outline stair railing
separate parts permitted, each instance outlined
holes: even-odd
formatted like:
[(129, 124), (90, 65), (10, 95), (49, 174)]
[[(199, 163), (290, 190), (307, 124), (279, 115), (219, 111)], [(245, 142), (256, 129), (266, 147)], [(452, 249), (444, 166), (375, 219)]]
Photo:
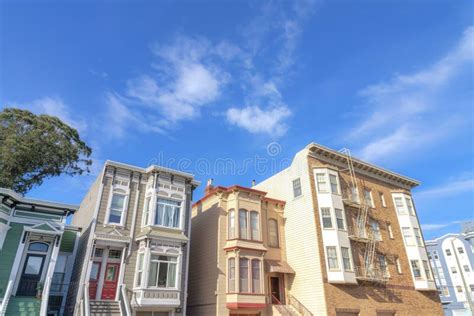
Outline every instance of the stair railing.
[(2, 302), (0, 306), (0, 315), (5, 315), (7, 308), (8, 302), (10, 298), (13, 288), (13, 280), (9, 280), (4, 296)]
[(90, 311), (89, 292), (89, 284), (87, 281), (84, 287), (83, 300), (83, 315), (86, 316), (90, 316)]
[(295, 308), (301, 315), (309, 316), (313, 316), (313, 314), (300, 302), (292, 295), (290, 294), (288, 294), (289, 302), (289, 304)]
[(120, 286), (119, 299), (120, 308), (122, 313), (122, 315), (129, 316), (133, 315), (132, 314), (129, 304), (129, 302), (126, 291), (126, 286), (125, 284), (121, 284)]

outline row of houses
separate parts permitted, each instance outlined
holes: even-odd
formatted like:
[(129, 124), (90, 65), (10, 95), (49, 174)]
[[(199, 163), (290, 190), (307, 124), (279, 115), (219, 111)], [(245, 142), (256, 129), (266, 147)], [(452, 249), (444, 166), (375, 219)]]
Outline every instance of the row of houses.
[[(193, 192), (200, 184), (191, 174), (154, 165), (144, 168), (108, 161), (79, 206), (27, 199), (7, 189), (0, 189), (0, 315), (121, 315), (132, 316), (197, 315), (324, 315), (350, 316), (361, 315), (443, 315), (443, 310), (411, 193), (417, 181), (352, 157), (347, 150), (340, 152), (312, 143), (296, 154), (289, 167), (258, 184), (248, 187), (237, 185), (225, 187), (207, 183), (204, 196), (194, 199)], [(65, 219), (72, 216), (70, 224)]]

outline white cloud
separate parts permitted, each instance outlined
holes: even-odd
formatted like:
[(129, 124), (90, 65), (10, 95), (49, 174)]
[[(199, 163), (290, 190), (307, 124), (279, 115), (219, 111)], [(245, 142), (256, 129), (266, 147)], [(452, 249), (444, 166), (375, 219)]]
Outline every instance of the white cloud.
[[(371, 85), (361, 91), (360, 95), (366, 98), (369, 107), (368, 112), (364, 113), (367, 118), (362, 120), (359, 124), (348, 133), (348, 139), (362, 143), (367, 143), (357, 152), (362, 158), (374, 161), (380, 161), (394, 154), (399, 154), (410, 149), (420, 149), (435, 144), (441, 139), (449, 136), (458, 131), (458, 128), (452, 128), (453, 122), (460, 123), (462, 119), (451, 114), (445, 115), (438, 114), (443, 110), (445, 104), (440, 104), (437, 98), (459, 74), (472, 65), (474, 58), (474, 27), (468, 27), (457, 45), (443, 57), (431, 66), (414, 73), (405, 75), (397, 75), (388, 82)], [(449, 106), (454, 106), (464, 101), (457, 99)], [(438, 129), (432, 129), (435, 125)]]
[(245, 129), (252, 133), (263, 133), (274, 136), (280, 136), (286, 133), (287, 126), (284, 122), (285, 119), (290, 116), (291, 112), (286, 106), (280, 106), (262, 110), (259, 106), (249, 106), (242, 108), (231, 108), (227, 110), (226, 115), (228, 121), (232, 124)]
[(457, 225), (461, 224), (467, 221), (468, 221), (473, 219), (469, 219), (469, 220), (460, 220), (450, 221), (442, 223), (435, 223), (425, 224), (421, 224), (421, 227), (423, 231), (434, 231), (442, 229), (450, 226)]
[(50, 96), (37, 99), (30, 102), (20, 103), (7, 103), (7, 106), (19, 108), (28, 110), (36, 114), (46, 114), (51, 116), (55, 116), (62, 120), (62, 121), (78, 130), (81, 134), (87, 131), (87, 124), (84, 120), (73, 118), (70, 107), (64, 103), (62, 99), (56, 96), (48, 97)]
[(445, 183), (438, 186), (419, 191), (415, 193), (418, 198), (439, 198), (451, 196), (456, 196), (465, 193), (470, 193), (474, 191), (474, 179), (471, 173), (470, 175), (461, 177)]

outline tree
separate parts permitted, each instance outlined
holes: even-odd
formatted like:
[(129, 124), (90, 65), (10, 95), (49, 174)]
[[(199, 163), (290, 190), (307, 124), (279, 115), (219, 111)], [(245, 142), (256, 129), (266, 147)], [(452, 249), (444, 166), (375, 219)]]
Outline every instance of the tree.
[(7, 187), (23, 194), (35, 186), (41, 184), (45, 178), (66, 174), (71, 176), (78, 175), (88, 172), (92, 162), (89, 158), (92, 151), (80, 137), (78, 131), (64, 123), (59, 118), (47, 115), (36, 115), (29, 111), (12, 108), (5, 108), (0, 114), (0, 187)]

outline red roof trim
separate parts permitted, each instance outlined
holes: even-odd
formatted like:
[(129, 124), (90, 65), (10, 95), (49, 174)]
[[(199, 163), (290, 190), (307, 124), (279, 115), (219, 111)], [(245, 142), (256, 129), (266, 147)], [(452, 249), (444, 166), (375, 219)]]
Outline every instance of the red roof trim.
[(233, 309), (246, 308), (250, 309), (251, 308), (257, 308), (255, 309), (265, 308), (267, 304), (263, 303), (227, 303), (226, 305), (228, 309)]

